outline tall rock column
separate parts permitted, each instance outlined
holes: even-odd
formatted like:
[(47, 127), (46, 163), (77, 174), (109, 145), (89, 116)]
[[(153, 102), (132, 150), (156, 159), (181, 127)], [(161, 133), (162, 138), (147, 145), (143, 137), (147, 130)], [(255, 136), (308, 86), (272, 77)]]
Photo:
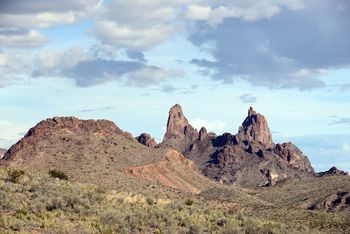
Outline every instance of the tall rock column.
[(163, 141), (161, 144), (161, 147), (170, 147), (180, 151), (180, 152), (184, 152), (191, 143), (198, 138), (198, 131), (191, 126), (182, 111), (182, 107), (178, 104), (176, 104), (170, 109), (167, 123), (166, 132), (164, 136)]
[(257, 114), (251, 106), (248, 111), (248, 115), (240, 127), (239, 130), (237, 137), (238, 137), (240, 141), (256, 142), (261, 144), (262, 145), (267, 148), (269, 148), (273, 147), (273, 143), (271, 133), (269, 129), (267, 121), (264, 116), (258, 113)]

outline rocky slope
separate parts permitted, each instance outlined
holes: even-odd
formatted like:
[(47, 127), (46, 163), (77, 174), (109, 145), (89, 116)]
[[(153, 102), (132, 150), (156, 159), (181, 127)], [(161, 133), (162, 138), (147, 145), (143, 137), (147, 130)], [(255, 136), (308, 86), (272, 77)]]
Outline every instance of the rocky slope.
[[(201, 178), (197, 169), (196, 165), (191, 161), (187, 159), (181, 154), (175, 150), (169, 150), (164, 158), (160, 161), (156, 163), (151, 163), (146, 165), (138, 166), (134, 166), (124, 169), (124, 173), (125, 172), (129, 174), (138, 178), (145, 178), (150, 181), (159, 182), (169, 187), (194, 193), (199, 193), (201, 190), (201, 188), (195, 185), (201, 183), (191, 183), (195, 179)], [(197, 177), (192, 176), (196, 173)]]
[[(134, 183), (137, 190), (141, 190), (143, 186), (149, 182), (156, 183), (166, 186), (173, 187), (190, 192), (199, 192), (203, 184), (207, 184), (207, 179), (194, 170), (188, 170), (189, 166), (188, 160), (183, 160), (180, 153), (176, 154), (170, 149), (157, 149), (144, 146), (132, 137), (130, 133), (125, 132), (118, 128), (113, 122), (105, 120), (82, 120), (72, 117), (56, 117), (42, 121), (32, 128), (29, 131), (20, 141), (11, 147), (0, 161), (1, 165), (46, 173), (53, 168), (62, 171), (67, 174), (70, 179), (74, 181), (94, 183), (112, 187), (129, 186)], [(150, 173), (144, 173), (142, 177), (135, 178), (133, 173), (126, 172), (132, 167), (154, 167), (158, 169), (161, 165), (161, 170), (155, 170)], [(167, 182), (161, 179), (164, 175), (162, 170), (166, 171), (166, 177), (173, 178), (170, 186)], [(188, 178), (194, 178), (188, 181), (176, 181), (183, 176), (179, 173), (187, 173)], [(147, 183), (139, 183), (141, 180)], [(153, 145), (149, 141), (148, 145)], [(172, 163), (164, 163), (167, 161)]]
[(189, 159), (194, 161), (200, 170), (208, 177), (224, 183), (235, 183), (243, 185), (252, 186), (273, 185), (278, 182), (291, 178), (299, 178), (312, 175), (314, 171), (308, 159), (296, 146), (291, 143), (276, 144), (272, 141), (272, 137), (265, 117), (255, 111), (250, 107), (248, 111), (248, 115), (241, 125), (237, 134), (225, 133), (219, 137), (212, 133), (208, 134), (204, 126), (198, 133), (189, 123), (182, 112), (182, 108), (178, 104), (170, 109), (166, 132), (163, 141), (159, 146), (163, 148), (171, 147), (180, 151)]
[(264, 116), (260, 114), (255, 112), (251, 106), (248, 111), (248, 115), (247, 117), (239, 128), (239, 130), (237, 136), (238, 141), (244, 142), (245, 144), (254, 143), (258, 143), (265, 147), (266, 148), (270, 148), (274, 146), (272, 139), (271, 133), (269, 129), (267, 121)]

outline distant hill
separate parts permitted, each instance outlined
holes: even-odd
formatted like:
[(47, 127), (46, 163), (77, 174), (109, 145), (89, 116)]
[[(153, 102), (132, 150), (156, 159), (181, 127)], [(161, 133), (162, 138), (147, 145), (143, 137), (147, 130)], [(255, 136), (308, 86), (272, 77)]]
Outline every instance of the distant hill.
[(146, 147), (133, 138), (131, 134), (123, 131), (116, 126), (113, 122), (105, 120), (82, 120), (72, 117), (54, 117), (40, 122), (34, 127), (17, 143), (11, 147), (0, 162), (4, 166), (42, 172), (46, 174), (50, 170), (54, 169), (66, 173), (71, 180), (90, 183), (101, 184), (112, 187), (126, 187), (132, 191), (139, 190), (147, 183), (159, 183), (169, 187), (191, 192), (199, 192), (204, 185), (208, 184), (208, 180), (198, 172), (195, 165), (179, 153), (170, 149), (163, 149)]

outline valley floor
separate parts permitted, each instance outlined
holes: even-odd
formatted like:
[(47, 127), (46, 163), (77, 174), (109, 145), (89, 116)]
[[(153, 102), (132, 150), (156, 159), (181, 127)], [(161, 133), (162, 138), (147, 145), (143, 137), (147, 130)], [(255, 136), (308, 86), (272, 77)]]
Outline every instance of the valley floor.
[(0, 168), (0, 233), (350, 233), (350, 221), (347, 208), (343, 208), (337, 212), (301, 209), (304, 204), (315, 202), (310, 200), (310, 196), (320, 199), (327, 195), (329, 191), (320, 188), (320, 183), (332, 184), (329, 189), (337, 188), (343, 190), (349, 189), (349, 177), (330, 177), (319, 181), (315, 178), (304, 182), (295, 182), (275, 187), (256, 190), (243, 189), (239, 187), (218, 185), (197, 195), (183, 193), (174, 191), (171, 196), (162, 195), (125, 192), (103, 188), (95, 185), (78, 183), (56, 178), (60, 174), (45, 175), (13, 169)]

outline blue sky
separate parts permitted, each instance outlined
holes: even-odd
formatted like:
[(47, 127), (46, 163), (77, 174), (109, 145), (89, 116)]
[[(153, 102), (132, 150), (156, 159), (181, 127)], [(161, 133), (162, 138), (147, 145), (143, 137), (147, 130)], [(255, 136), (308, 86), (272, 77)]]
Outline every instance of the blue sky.
[(142, 132), (148, 132), (160, 141), (163, 135), (169, 108), (176, 103), (181, 104), (188, 119), (197, 128), (204, 126), (217, 133), (229, 132), (236, 133), (250, 106), (266, 116), (275, 142), (293, 141), (308, 155), (316, 170), (325, 170), (334, 165), (345, 170), (350, 170), (350, 32), (347, 27), (350, 20), (350, 3), (345, 0), (270, 0), (262, 1), (240, 0), (184, 0), (168, 1), (160, 0), (110, 1), (90, 0), (65, 0), (56, 2), (33, 0), (0, 1), (0, 147), (7, 148), (21, 138), (26, 131), (40, 120), (55, 116), (75, 116), (86, 119), (112, 119), (119, 127), (136, 135)]

